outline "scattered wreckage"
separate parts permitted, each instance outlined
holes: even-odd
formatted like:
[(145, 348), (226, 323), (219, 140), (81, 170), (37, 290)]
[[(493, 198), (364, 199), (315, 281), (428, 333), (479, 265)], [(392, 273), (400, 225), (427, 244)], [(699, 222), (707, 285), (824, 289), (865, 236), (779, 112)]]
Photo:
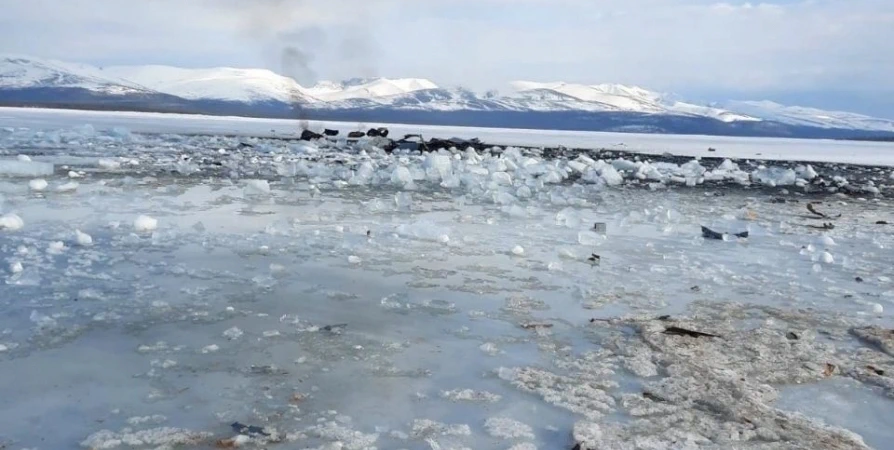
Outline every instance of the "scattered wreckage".
[[(427, 140), (420, 134), (408, 134), (399, 139), (392, 139), (388, 137), (390, 133), (387, 127), (370, 128), (367, 132), (359, 131), (352, 131), (344, 135), (347, 141), (353, 143), (365, 138), (377, 138), (382, 149), (389, 153), (397, 149), (402, 150), (430, 152), (457, 147), (467, 148), (471, 147), (479, 151), (487, 149), (489, 146), (483, 143), (478, 138), (468, 139), (456, 138), (444, 139), (434, 138)], [(339, 130), (329, 129), (324, 129), (322, 134), (310, 130), (305, 128), (298, 139), (307, 141), (322, 140), (337, 140), (343, 135)]]

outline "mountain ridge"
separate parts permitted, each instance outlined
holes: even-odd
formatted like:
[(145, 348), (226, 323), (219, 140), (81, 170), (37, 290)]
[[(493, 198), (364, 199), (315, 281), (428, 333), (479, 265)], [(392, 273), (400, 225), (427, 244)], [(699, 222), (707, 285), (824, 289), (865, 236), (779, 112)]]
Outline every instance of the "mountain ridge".
[[(557, 126), (599, 131), (645, 130), (655, 132), (679, 133), (684, 122), (686, 132), (698, 132), (700, 127), (713, 134), (739, 134), (822, 137), (853, 134), (862, 137), (894, 135), (894, 121), (852, 113), (782, 105), (768, 101), (728, 101), (704, 105), (686, 102), (675, 95), (655, 92), (640, 87), (606, 83), (589, 85), (559, 82), (517, 81), (510, 83), (513, 93), (501, 95), (490, 92), (481, 94), (459, 87), (443, 87), (425, 78), (356, 78), (339, 82), (323, 81), (306, 88), (290, 78), (265, 69), (246, 69), (227, 67), (191, 69), (160, 65), (95, 67), (88, 65), (16, 55), (0, 55), (0, 104), (19, 106), (41, 106), (61, 104), (66, 107), (103, 108), (113, 105), (125, 105), (142, 110), (152, 110), (154, 102), (164, 111), (181, 109), (185, 112), (280, 117), (368, 117), (382, 116), (413, 119), (413, 115), (464, 123), (471, 117), (514, 127), (510, 119), (527, 123), (531, 117), (541, 118), (544, 128)], [(559, 123), (561, 117), (571, 123)]]

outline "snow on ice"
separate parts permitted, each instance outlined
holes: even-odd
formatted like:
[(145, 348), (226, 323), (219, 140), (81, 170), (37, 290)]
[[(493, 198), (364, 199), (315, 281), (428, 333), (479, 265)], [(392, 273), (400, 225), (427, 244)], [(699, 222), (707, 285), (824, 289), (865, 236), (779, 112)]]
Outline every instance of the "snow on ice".
[[(894, 379), (891, 303), (894, 293), (891, 181), (889, 169), (806, 161), (761, 161), (728, 155), (699, 158), (598, 151), (548, 151), (536, 148), (449, 149), (427, 154), (382, 151), (375, 140), (298, 142), (249, 135), (143, 134), (86, 126), (33, 130), (16, 126), (0, 135), (0, 261), (0, 375), (0, 447), (19, 448), (337, 448), (515, 449), (682, 448), (884, 448), (889, 441)], [(702, 225), (728, 237), (748, 230), (748, 239), (703, 239)], [(58, 398), (65, 403), (35, 403), (34, 398)], [(824, 218), (805, 209), (813, 201)]]

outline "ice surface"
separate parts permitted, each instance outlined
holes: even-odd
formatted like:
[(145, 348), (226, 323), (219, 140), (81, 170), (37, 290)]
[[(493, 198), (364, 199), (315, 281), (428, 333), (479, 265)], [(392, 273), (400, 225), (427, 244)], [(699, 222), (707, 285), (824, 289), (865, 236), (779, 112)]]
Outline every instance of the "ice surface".
[(52, 175), (54, 172), (54, 168), (53, 164), (41, 162), (35, 162), (30, 160), (24, 161), (19, 159), (15, 160), (0, 159), (0, 177), (6, 176), (9, 177), (35, 177)]
[[(27, 226), (0, 230), (0, 397), (0, 445), (12, 448), (208, 448), (238, 442), (246, 448), (544, 449), (597, 448), (793, 448), (884, 448), (890, 433), (880, 424), (894, 412), (892, 312), (894, 269), (889, 255), (894, 237), (880, 221), (894, 222), (886, 172), (866, 168), (880, 195), (845, 191), (842, 186), (864, 184), (853, 172), (815, 164), (816, 177), (803, 164), (761, 164), (787, 177), (826, 179), (830, 184), (808, 194), (797, 186), (769, 189), (751, 178), (759, 166), (742, 160), (655, 160), (598, 153), (547, 158), (536, 150), (446, 151), (437, 154), (387, 153), (369, 143), (307, 144), (247, 137), (117, 134), (95, 129), (18, 130), (0, 135), (0, 152), (10, 160), (22, 153), (62, 169), (42, 178), (52, 187), (37, 193), (18, 178), (0, 182), (0, 212), (25, 219)], [(726, 233), (750, 232), (749, 239), (705, 240), (700, 226)], [(841, 218), (815, 219), (805, 208), (807, 201), (822, 201), (819, 210)], [(69, 182), (68, 170), (82, 175), (76, 190), (62, 194), (54, 188)], [(233, 422), (262, 428), (267, 435), (240, 435)], [(834, 418), (834, 405), (847, 408), (846, 418)]]

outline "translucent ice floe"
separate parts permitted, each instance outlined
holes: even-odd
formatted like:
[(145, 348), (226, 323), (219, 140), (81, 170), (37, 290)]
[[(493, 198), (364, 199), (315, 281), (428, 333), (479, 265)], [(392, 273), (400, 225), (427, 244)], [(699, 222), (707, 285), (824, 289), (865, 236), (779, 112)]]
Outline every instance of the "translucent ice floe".
[(48, 176), (54, 174), (54, 165), (50, 163), (41, 162), (4, 159), (0, 161), (0, 176), (19, 177), (33, 177)]

